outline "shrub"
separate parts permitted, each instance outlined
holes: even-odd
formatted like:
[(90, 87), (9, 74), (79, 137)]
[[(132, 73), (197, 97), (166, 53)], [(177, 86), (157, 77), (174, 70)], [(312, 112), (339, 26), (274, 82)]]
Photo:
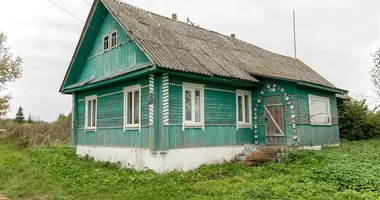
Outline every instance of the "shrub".
[(359, 101), (354, 100), (352, 101), (345, 101), (342, 106), (340, 111), (342, 114), (340, 120), (340, 136), (342, 139), (353, 140), (363, 140), (380, 137), (380, 113), (369, 109), (367, 105), (365, 100)]
[(12, 121), (6, 120), (0, 120), (0, 129), (3, 129), (0, 133), (0, 139), (7, 140), (11, 141), (21, 148), (32, 147), (30, 146), (46, 145), (53, 146), (61, 144), (69, 144), (70, 140), (71, 124), (70, 119), (65, 120), (58, 120), (54, 122), (49, 123), (45, 122), (31, 123), (24, 123), (20, 124)]

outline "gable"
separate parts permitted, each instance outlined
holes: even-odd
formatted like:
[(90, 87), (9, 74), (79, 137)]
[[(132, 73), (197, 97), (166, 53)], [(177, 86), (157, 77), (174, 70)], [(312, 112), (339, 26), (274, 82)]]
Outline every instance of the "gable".
[[(90, 81), (103, 79), (130, 71), (136, 68), (147, 65), (151, 63), (147, 56), (144, 54), (132, 39), (108, 11), (100, 1), (93, 1), (95, 2), (91, 10), (76, 50), (74, 54), (68, 70), (62, 84), (60, 91), (61, 91), (65, 88), (75, 85), (81, 85)], [(117, 47), (111, 49), (103, 52), (103, 37), (116, 30), (117, 32)]]
[[(122, 28), (112, 16), (108, 12), (104, 15), (104, 19), (102, 24), (93, 43), (91, 50), (85, 62), (83, 69), (78, 78), (77, 82), (80, 82), (94, 79), (96, 78), (110, 76), (122, 73), (135, 67), (144, 64), (150, 63), (149, 59), (145, 55), (131, 38)], [(103, 37), (112, 33), (113, 31), (117, 31), (117, 47), (113, 48), (108, 51), (103, 51)]]

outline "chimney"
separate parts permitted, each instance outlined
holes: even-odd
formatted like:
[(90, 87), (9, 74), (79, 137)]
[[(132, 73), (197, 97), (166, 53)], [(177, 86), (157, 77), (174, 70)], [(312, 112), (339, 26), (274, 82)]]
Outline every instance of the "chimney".
[(172, 15), (172, 20), (178, 21), (177, 20), (177, 15), (178, 14), (174, 13)]
[(235, 38), (235, 34), (231, 34), (231, 37), (234, 38)]

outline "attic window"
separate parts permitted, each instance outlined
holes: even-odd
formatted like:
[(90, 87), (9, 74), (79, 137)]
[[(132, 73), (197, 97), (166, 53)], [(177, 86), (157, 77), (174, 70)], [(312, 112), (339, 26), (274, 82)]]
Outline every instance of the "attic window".
[(103, 51), (105, 51), (109, 50), (109, 35), (107, 35), (103, 37)]
[(115, 29), (115, 31), (111, 33), (111, 49), (117, 47), (117, 32)]

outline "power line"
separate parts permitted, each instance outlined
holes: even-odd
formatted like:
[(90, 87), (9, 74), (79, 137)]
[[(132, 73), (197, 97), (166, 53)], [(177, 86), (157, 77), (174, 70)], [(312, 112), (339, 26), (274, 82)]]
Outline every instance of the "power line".
[(91, 4), (85, 0), (83, 0), (84, 2), (90, 6), (91, 6)]
[[(53, 1), (51, 0), (47, 0), (59, 8), (63, 11), (70, 15), (76, 19), (84, 24), (86, 24), (86, 22), (82, 20), (73, 14), (71, 13), (67, 10), (62, 7)], [(89, 27), (98, 32), (99, 31), (95, 28), (89, 25), (88, 25)]]
[(379, 97), (375, 97), (362, 94), (358, 94), (350, 92), (348, 93), (355, 96), (358, 96), (364, 98), (369, 98), (376, 99), (380, 100), (380, 98)]

